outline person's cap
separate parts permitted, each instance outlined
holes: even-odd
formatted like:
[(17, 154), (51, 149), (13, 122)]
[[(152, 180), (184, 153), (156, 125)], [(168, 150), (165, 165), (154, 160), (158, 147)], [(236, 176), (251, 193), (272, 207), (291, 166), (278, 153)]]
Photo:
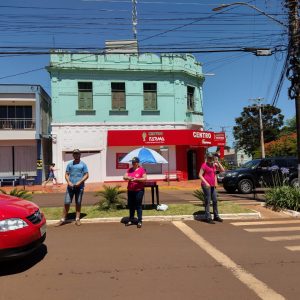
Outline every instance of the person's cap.
[(213, 155), (210, 153), (209, 153), (205, 156), (208, 158), (213, 158)]
[(132, 159), (132, 163), (139, 163), (140, 161), (138, 157), (133, 157)]
[(74, 149), (73, 152), (73, 154), (81, 154), (80, 150), (78, 149)]
[(220, 155), (218, 153), (214, 153), (214, 155), (212, 156), (220, 158)]

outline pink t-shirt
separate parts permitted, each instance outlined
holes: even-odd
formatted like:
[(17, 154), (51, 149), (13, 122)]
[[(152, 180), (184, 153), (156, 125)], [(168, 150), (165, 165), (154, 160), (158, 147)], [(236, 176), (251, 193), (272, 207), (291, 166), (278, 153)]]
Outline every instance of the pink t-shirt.
[[(142, 178), (143, 176), (146, 172), (142, 167), (138, 167), (135, 171), (133, 168), (129, 168), (127, 171), (128, 176), (131, 177), (138, 178)], [(144, 181), (128, 181), (128, 190), (131, 191), (136, 191), (143, 190), (144, 188)]]
[[(212, 165), (211, 166), (206, 163), (203, 163), (201, 167), (201, 168), (204, 172), (202, 176), (203, 176), (206, 181), (207, 181), (209, 185), (214, 187), (216, 184), (215, 177), (216, 172), (216, 168), (214, 164)], [(203, 186), (205, 186), (205, 183), (203, 182), (200, 184)]]

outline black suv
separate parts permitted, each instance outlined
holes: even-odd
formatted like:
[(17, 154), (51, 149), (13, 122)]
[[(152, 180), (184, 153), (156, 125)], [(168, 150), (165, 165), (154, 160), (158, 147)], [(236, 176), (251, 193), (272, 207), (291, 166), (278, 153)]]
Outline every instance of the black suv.
[(228, 192), (232, 194), (237, 188), (239, 192), (244, 194), (251, 193), (255, 187), (269, 187), (281, 185), (284, 183), (289, 184), (292, 186), (297, 186), (298, 182), (297, 159), (292, 157), (277, 157), (273, 158), (255, 159), (246, 163), (240, 168), (230, 171), (226, 171), (222, 180), (224, 189)]

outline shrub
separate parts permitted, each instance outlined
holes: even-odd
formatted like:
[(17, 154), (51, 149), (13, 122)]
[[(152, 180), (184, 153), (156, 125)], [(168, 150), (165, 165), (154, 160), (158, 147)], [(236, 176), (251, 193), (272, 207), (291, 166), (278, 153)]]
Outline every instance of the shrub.
[(120, 186), (116, 186), (112, 187), (103, 185), (105, 186), (103, 186), (104, 190), (103, 190), (96, 192), (96, 196), (100, 196), (102, 198), (97, 202), (96, 206), (97, 205), (99, 210), (112, 210), (124, 208), (126, 207), (126, 204), (124, 200), (127, 199), (122, 195), (127, 191), (123, 190), (120, 190)]
[(0, 189), (0, 191), (1, 193), (16, 197), (21, 198), (27, 200), (31, 200), (32, 198), (32, 193), (23, 189), (19, 189), (15, 188), (8, 193), (4, 190)]
[(205, 199), (203, 191), (200, 189), (196, 189), (198, 190), (194, 190), (192, 195), (199, 200), (202, 201), (202, 202), (204, 206)]
[(271, 207), (275, 210), (278, 211), (282, 209), (289, 209), (297, 211), (299, 211), (300, 207), (300, 188), (296, 187), (286, 186), (280, 186), (271, 189), (266, 192), (266, 205), (267, 207)]

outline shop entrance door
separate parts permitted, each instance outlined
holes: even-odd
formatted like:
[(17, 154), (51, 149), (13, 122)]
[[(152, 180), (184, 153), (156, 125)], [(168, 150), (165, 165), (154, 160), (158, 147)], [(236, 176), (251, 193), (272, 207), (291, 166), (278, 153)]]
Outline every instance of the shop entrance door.
[(196, 151), (194, 150), (189, 150), (187, 153), (187, 162), (188, 176), (188, 180), (196, 179), (198, 178), (197, 169), (197, 158)]

